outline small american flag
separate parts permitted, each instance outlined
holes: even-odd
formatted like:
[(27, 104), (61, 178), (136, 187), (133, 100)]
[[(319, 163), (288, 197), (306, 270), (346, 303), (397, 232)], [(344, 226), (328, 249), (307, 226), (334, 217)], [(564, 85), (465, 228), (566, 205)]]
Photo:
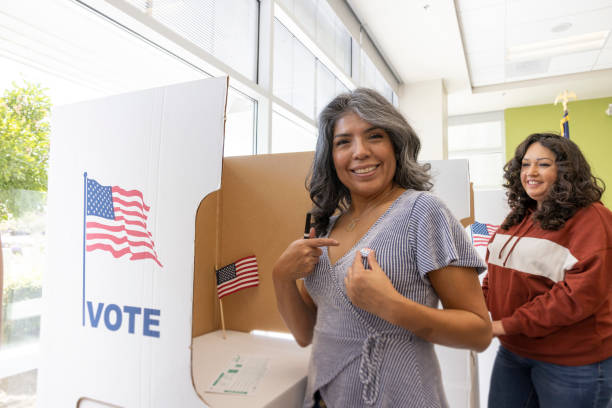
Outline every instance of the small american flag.
[(255, 256), (253, 255), (238, 260), (231, 264), (227, 265), (216, 271), (217, 283), (217, 291), (219, 299), (227, 295), (249, 287), (258, 286), (259, 281), (257, 261)]
[(129, 255), (131, 260), (152, 259), (161, 267), (162, 265), (155, 250), (155, 245), (152, 239), (152, 235), (147, 228), (147, 221), (150, 207), (145, 204), (142, 193), (137, 190), (126, 190), (117, 186), (103, 186), (93, 179), (88, 178), (86, 192), (86, 252), (98, 250), (107, 251), (117, 258)]
[(487, 246), (491, 237), (496, 231), (500, 227), (498, 225), (487, 224), (476, 222), (470, 226), (472, 238), (473, 245), (476, 247), (481, 246)]

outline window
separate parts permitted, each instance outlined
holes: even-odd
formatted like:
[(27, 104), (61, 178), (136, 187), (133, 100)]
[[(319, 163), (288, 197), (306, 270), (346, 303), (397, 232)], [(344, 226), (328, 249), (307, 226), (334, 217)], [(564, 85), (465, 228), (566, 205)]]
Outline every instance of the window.
[(344, 25), (331, 8), (326, 0), (279, 0), (278, 4), (298, 23), (300, 27), (316, 44), (343, 72), (349, 76), (351, 75), (351, 49), (352, 43), (350, 34)]
[(228, 91), (228, 97), (226, 111), (225, 139), (224, 146), (224, 156), (230, 156), (251, 155), (255, 153), (256, 140), (255, 139), (255, 122), (257, 106), (256, 101), (248, 97), (235, 89), (230, 87)]
[(148, 1), (128, 0), (153, 18), (204, 50), (213, 55), (252, 81), (257, 81), (257, 43), (259, 2), (255, 0), (162, 0)]
[(394, 94), (392, 89), (385, 80), (381, 73), (376, 67), (372, 61), (362, 49), (361, 54), (361, 61), (362, 75), (361, 86), (368, 87), (376, 90), (390, 102), (393, 103)]
[(319, 61), (317, 61), (317, 95), (316, 110), (317, 114), (337, 95), (343, 93), (348, 92), (348, 88), (339, 80)]
[[(274, 35), (273, 94), (314, 121), (324, 106), (335, 96), (358, 86), (370, 87), (377, 90), (397, 107), (397, 96), (376, 67), (348, 31), (326, 0), (277, 0), (274, 12)], [(272, 133), (273, 140), (281, 136)], [(278, 127), (272, 126), (272, 132)]]
[(112, 24), (107, 20), (72, 2), (49, 1), (32, 8), (25, 2), (8, 2), (3, 4), (0, 16), (0, 30), (6, 34), (0, 41), (8, 52), (0, 54), (0, 90), (10, 87), (12, 82), (24, 79), (39, 84), (46, 88), (54, 106), (117, 94), (205, 78), (210, 75), (145, 42), (131, 33)]
[[(9, 192), (13, 207), (8, 220), (0, 221), (0, 234), (2, 242), (2, 256), (4, 264), (4, 270), (1, 345), (3, 353), (19, 349), (23, 350), (32, 349), (32, 344), (38, 341), (40, 330), (41, 298), (42, 290), (42, 277), (45, 270), (46, 246), (45, 240), (46, 224), (46, 193), (37, 191), (21, 190), (14, 190)], [(23, 372), (15, 367), (13, 372)], [(6, 370), (11, 368), (1, 364)]]
[(277, 111), (274, 111), (272, 121), (273, 128), (271, 133), (273, 134), (271, 148), (271, 153), (279, 153), (305, 151), (310, 151), (315, 149), (316, 141), (316, 129), (298, 124), (298, 121), (290, 119)]
[(0, 407), (9, 401), (16, 406), (30, 406), (35, 402), (36, 370), (38, 363), (38, 342), (40, 331), (42, 280), (46, 267), (46, 192), (46, 165), (48, 150), (50, 101), (41, 88), (31, 84), (13, 84), (9, 89), (0, 90), (0, 171), (3, 175), (0, 191), (0, 239), (1, 243), (0, 270), (1, 310), (0, 321)]
[(317, 43), (333, 60), (346, 74), (351, 75), (351, 36), (325, 0), (318, 1), (317, 18)]
[(275, 19), (274, 82), (274, 94), (310, 118), (314, 118), (331, 99), (340, 93), (349, 91), (346, 86), (289, 31), (279, 20)]
[(503, 182), (503, 167), (505, 163), (504, 140), (504, 126), (503, 111), (485, 114), (458, 116), (449, 118), (448, 139), (448, 159), (468, 159), (471, 179), (474, 184), (474, 190), (500, 189)]
[(316, 60), (313, 54), (299, 41), (289, 31), (285, 26), (275, 19), (274, 23), (275, 31), (274, 68), (273, 93), (278, 97), (310, 118), (314, 118), (315, 112), (315, 66)]

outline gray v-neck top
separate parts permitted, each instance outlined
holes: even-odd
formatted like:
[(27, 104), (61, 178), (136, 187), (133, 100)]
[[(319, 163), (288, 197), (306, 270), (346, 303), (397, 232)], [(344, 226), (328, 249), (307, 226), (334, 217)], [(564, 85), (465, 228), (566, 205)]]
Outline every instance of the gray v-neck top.
[[(431, 307), (437, 307), (438, 297), (427, 277), (428, 272), (450, 265), (472, 267), (481, 272), (486, 268), (473, 247), (465, 231), (443, 203), (430, 193), (408, 190), (401, 195), (352, 248), (332, 266), (325, 246), (313, 273), (305, 279), (306, 288), (317, 305), (317, 312), (304, 408), (312, 408), (314, 391), (319, 390), (328, 407), (448, 407), (442, 386), (439, 364), (432, 344), (352, 304), (346, 293), (344, 278), (358, 250), (365, 247), (374, 249), (378, 263), (389, 277), (395, 288), (405, 297)], [(332, 216), (327, 236), (338, 218)]]

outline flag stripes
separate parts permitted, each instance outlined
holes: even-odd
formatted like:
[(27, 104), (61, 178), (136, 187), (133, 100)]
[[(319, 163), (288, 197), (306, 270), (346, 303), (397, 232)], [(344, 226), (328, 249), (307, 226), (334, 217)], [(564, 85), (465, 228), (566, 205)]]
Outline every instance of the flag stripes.
[(151, 259), (161, 266), (151, 234), (147, 227), (148, 214), (150, 210), (149, 206), (145, 204), (142, 193), (137, 190), (126, 190), (117, 186), (103, 186), (93, 179), (87, 179), (86, 200), (86, 251), (90, 252), (98, 250), (109, 252), (115, 259), (128, 255), (130, 260)]
[(476, 222), (470, 226), (472, 238), (473, 245), (476, 247), (481, 246), (487, 246), (490, 239), (500, 226), (486, 223), (487, 224)]
[(249, 287), (258, 286), (259, 280), (258, 269), (256, 257), (253, 255), (238, 260), (231, 264), (225, 266), (216, 271), (217, 283), (217, 293), (219, 298)]

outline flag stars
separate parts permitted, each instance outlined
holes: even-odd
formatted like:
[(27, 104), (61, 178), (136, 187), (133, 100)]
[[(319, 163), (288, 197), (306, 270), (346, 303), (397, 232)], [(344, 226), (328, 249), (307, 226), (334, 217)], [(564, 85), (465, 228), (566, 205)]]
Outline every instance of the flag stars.
[(114, 219), (115, 217), (112, 196), (112, 186), (103, 186), (94, 180), (88, 179), (87, 182), (88, 195), (87, 204), (87, 215), (92, 215), (102, 217), (108, 219)]
[(217, 284), (220, 284), (236, 278), (236, 269), (234, 264), (230, 264), (222, 268), (218, 271), (217, 278)]

